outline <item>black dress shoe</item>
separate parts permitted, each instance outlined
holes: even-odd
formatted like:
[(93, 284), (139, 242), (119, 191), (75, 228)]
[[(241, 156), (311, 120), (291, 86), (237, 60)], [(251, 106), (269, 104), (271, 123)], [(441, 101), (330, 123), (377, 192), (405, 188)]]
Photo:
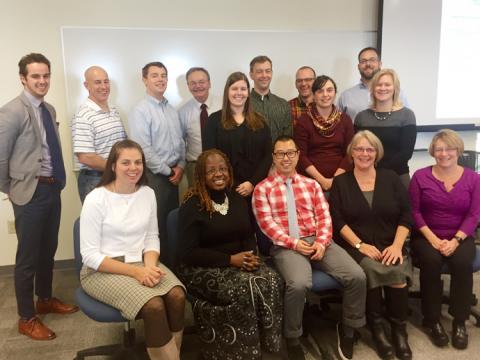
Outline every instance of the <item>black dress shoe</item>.
[(457, 349), (458, 349), (462, 350), (467, 348), (468, 344), (468, 334), (466, 329), (465, 324), (459, 324), (455, 322), (453, 322), (452, 329), (452, 345)]
[(440, 322), (436, 322), (432, 324), (426, 323), (424, 321), (423, 326), (426, 328), (430, 331), (430, 336), (433, 343), (435, 345), (439, 347), (443, 347), (447, 345), (449, 341), (448, 335)]

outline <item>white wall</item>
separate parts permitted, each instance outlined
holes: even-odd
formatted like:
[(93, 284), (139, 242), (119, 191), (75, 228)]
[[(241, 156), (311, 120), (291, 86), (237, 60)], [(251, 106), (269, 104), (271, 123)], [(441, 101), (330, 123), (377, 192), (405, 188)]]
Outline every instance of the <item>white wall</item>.
[[(220, 0), (208, 0), (204, 1), (186, 0), (167, 1), (163, 0), (84, 0), (80, 2), (59, 0), (34, 1), (30, 0), (2, 1), (0, 12), (0, 42), (1, 46), (0, 67), (2, 71), (0, 91), (0, 105), (5, 103), (20, 93), (21, 87), (18, 77), (17, 63), (22, 56), (30, 52), (40, 52), (46, 55), (52, 63), (52, 81), (47, 100), (56, 107), (64, 154), (71, 154), (70, 120), (67, 105), (60, 30), (62, 26), (94, 26), (211, 29), (328, 31), (376, 31), (377, 0), (303, 0), (299, 2), (280, 0), (246, 0), (239, 2)], [(56, 260), (73, 258), (71, 229), (74, 219), (78, 216), (80, 208), (71, 156), (65, 156), (67, 172), (67, 186), (62, 195), (63, 208), (58, 250)], [(14, 219), (9, 201), (0, 201), (0, 265), (13, 265), (17, 241), (15, 235), (7, 235), (7, 221)], [(313, 44), (304, 51), (323, 52), (327, 58), (336, 48), (322, 48), (321, 44)], [(4, 194), (0, 194), (0, 199), (6, 198)]]

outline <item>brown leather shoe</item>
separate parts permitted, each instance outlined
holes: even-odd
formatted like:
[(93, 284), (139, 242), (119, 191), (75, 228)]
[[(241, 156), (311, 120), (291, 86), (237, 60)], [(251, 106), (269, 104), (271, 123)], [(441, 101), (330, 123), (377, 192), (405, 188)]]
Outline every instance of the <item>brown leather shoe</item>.
[(79, 310), (78, 306), (64, 303), (58, 299), (54, 297), (47, 300), (37, 299), (36, 308), (38, 314), (56, 313), (59, 314), (68, 314), (73, 313)]
[(43, 324), (36, 316), (28, 320), (20, 319), (19, 318), (18, 327), (19, 334), (23, 334), (35, 340), (51, 340), (56, 338), (55, 333)]

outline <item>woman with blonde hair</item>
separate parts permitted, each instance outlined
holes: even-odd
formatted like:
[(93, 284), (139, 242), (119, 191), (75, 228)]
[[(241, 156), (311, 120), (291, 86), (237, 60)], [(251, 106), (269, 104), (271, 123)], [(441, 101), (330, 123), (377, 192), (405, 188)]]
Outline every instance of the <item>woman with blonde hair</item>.
[(474, 233), (480, 219), (480, 176), (472, 170), (459, 165), (458, 160), (464, 149), (463, 141), (454, 130), (445, 129), (439, 131), (433, 138), (429, 148), (429, 153), (435, 160), (435, 164), (416, 171), (413, 176), (409, 190), (416, 230), (411, 243), (414, 258), (418, 260), (420, 269), (420, 287), (422, 298), (423, 325), (428, 329), (433, 343), (438, 346), (448, 345), (449, 338), (440, 322), (442, 295), (441, 269), (444, 263), (448, 264), (450, 271), (450, 300), (449, 313), (453, 316), (452, 331), (452, 345), (458, 349), (465, 349), (469, 343), (465, 322), (469, 317), (473, 282), (472, 265), (475, 255), (475, 246)]
[(410, 180), (408, 162), (412, 156), (416, 139), (416, 119), (413, 111), (408, 108), (404, 107), (400, 99), (400, 82), (395, 71), (391, 69), (382, 69), (375, 74), (370, 84), (371, 103), (370, 108), (357, 114), (354, 120), (354, 125), (355, 131), (365, 130), (369, 130), (377, 136), (383, 144), (384, 150), (384, 158), (378, 162), (378, 167), (394, 170), (399, 176), (402, 182), (407, 188)]
[[(367, 282), (366, 316), (378, 355), (383, 359), (392, 359), (395, 355), (400, 359), (411, 359), (412, 355), (406, 330), (406, 323), (408, 312), (408, 285), (411, 284), (412, 271), (408, 255), (404, 245), (413, 223), (411, 216), (407, 192), (398, 175), (390, 169), (376, 168), (376, 164), (380, 162), (384, 153), (381, 141), (371, 131), (365, 130), (355, 134), (347, 150), (347, 154), (353, 161), (354, 169), (334, 178), (329, 200), (334, 232), (334, 240), (343, 247), (359, 264), (366, 274)], [(384, 329), (383, 310), (385, 304), (386, 314), (391, 325), (391, 343)]]

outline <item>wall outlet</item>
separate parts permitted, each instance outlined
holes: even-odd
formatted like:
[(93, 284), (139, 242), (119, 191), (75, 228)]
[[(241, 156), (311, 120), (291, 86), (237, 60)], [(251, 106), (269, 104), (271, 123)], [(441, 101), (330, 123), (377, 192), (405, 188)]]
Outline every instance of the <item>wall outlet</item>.
[(15, 223), (13, 220), (8, 220), (7, 222), (8, 234), (16, 234)]

